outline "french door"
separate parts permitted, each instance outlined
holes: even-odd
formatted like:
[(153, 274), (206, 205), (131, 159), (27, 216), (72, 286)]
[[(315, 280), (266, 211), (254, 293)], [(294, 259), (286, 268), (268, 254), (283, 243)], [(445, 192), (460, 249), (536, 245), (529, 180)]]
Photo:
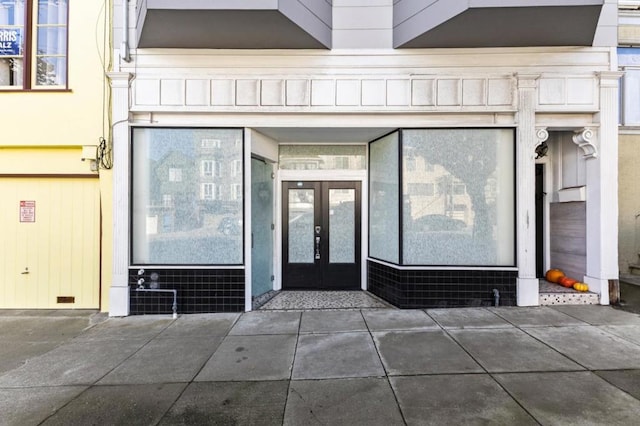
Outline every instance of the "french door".
[(283, 185), (282, 227), (283, 231), (283, 289), (336, 290), (353, 290), (360, 289), (361, 277), (361, 183), (356, 181), (285, 181)]

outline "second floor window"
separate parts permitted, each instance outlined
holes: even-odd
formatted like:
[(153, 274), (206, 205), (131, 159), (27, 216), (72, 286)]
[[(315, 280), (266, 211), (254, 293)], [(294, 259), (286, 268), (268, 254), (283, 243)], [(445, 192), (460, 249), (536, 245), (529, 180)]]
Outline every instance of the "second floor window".
[(68, 0), (0, 0), (0, 89), (67, 89), (68, 11)]

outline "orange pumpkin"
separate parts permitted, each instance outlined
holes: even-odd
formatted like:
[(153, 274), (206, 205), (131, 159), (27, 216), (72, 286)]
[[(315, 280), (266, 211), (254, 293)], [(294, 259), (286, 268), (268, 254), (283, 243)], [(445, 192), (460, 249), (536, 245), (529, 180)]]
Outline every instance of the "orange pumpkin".
[(545, 275), (545, 279), (550, 282), (554, 283), (558, 283), (560, 279), (564, 277), (565, 276), (564, 272), (559, 269), (549, 269)]
[(575, 279), (569, 277), (563, 276), (565, 277), (560, 278), (558, 282), (558, 284), (568, 288), (572, 288), (575, 283), (579, 282)]

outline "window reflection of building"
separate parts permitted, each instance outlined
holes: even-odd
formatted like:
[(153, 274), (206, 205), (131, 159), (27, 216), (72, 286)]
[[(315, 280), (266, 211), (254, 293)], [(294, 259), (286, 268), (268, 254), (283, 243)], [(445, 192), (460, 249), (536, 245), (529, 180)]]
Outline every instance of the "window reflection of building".
[(134, 130), (133, 151), (133, 228), (140, 229), (140, 223), (145, 223), (145, 232), (134, 232), (133, 261), (139, 263), (162, 264), (205, 264), (209, 263), (238, 264), (242, 259), (242, 185), (243, 179), (242, 140), (237, 137), (242, 131), (233, 129), (149, 129), (139, 128)]

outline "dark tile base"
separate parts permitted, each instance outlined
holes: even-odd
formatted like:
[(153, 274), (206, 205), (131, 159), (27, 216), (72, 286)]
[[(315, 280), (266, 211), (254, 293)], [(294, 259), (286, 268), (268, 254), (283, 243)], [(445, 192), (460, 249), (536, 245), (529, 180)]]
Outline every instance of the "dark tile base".
[[(241, 269), (164, 269), (144, 268), (145, 272), (142, 276), (145, 280), (145, 288), (149, 288), (151, 272), (157, 272), (159, 276), (159, 289), (177, 289), (177, 305), (179, 314), (226, 312), (243, 312), (245, 307), (245, 272)], [(163, 293), (141, 292), (136, 291), (136, 284), (139, 278), (138, 267), (129, 271), (130, 283), (130, 315), (153, 314), (172, 314), (173, 293)]]
[(498, 289), (500, 297), (500, 306), (516, 306), (516, 285), (517, 271), (485, 270), (412, 270), (400, 269), (368, 260), (368, 290), (379, 297), (396, 306), (404, 309), (421, 308), (436, 308), (482, 306), (494, 306), (493, 289)]

